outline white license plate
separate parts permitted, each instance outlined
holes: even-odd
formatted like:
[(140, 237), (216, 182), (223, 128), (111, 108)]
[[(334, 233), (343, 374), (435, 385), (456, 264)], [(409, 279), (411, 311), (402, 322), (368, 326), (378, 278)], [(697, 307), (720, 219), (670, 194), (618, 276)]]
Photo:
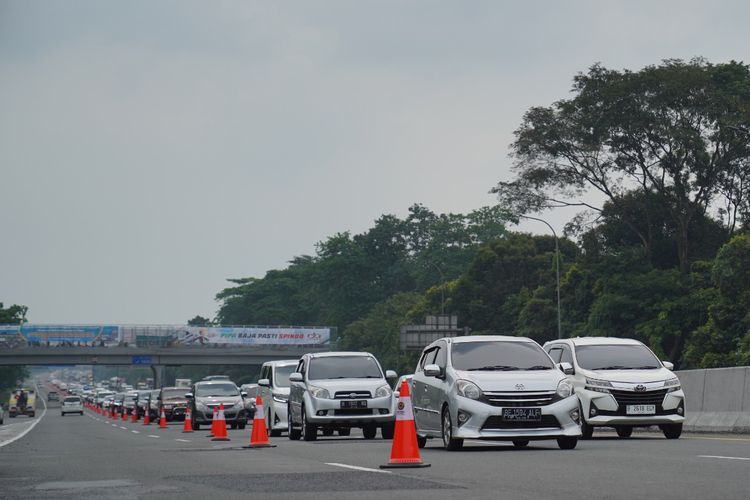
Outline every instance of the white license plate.
[(652, 415), (656, 413), (656, 405), (626, 405), (626, 415)]

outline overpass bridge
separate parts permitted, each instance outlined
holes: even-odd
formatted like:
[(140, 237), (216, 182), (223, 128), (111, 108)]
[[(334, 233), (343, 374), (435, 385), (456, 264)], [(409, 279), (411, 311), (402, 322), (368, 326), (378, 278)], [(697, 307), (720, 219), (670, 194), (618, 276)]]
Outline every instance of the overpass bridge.
[(298, 358), (309, 352), (326, 352), (332, 350), (331, 344), (303, 345), (266, 345), (236, 347), (190, 346), (158, 347), (76, 347), (72, 346), (30, 347), (20, 347), (0, 349), (0, 365), (129, 365), (145, 367), (150, 366), (157, 384), (161, 382), (164, 366), (197, 365), (245, 365), (258, 366), (267, 361)]

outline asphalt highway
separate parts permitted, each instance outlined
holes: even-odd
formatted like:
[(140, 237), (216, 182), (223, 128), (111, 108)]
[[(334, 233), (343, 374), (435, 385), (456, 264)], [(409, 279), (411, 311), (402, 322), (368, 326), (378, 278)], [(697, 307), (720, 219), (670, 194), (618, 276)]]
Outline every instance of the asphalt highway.
[(619, 439), (612, 433), (597, 433), (592, 441), (580, 441), (576, 450), (561, 451), (554, 441), (533, 443), (526, 449), (514, 449), (511, 444), (469, 443), (462, 452), (445, 452), (435, 440), (428, 443), (421, 456), (432, 467), (385, 472), (377, 467), (388, 461), (391, 443), (379, 438), (368, 442), (355, 430), (349, 438), (320, 438), (315, 442), (293, 442), (284, 437), (271, 439), (276, 448), (246, 450), (241, 447), (249, 442), (250, 429), (229, 431), (230, 442), (212, 442), (204, 430), (183, 435), (181, 423), (171, 423), (167, 429), (107, 419), (87, 411), (84, 416), (60, 416), (58, 403), (53, 402), (39, 424), (24, 436), (0, 448), (0, 499), (55, 498), (169, 499), (208, 498), (213, 500), (237, 498), (376, 499), (538, 499), (687, 499), (748, 498), (750, 494), (750, 435), (684, 435), (680, 440), (666, 440), (658, 433), (637, 433), (630, 439)]

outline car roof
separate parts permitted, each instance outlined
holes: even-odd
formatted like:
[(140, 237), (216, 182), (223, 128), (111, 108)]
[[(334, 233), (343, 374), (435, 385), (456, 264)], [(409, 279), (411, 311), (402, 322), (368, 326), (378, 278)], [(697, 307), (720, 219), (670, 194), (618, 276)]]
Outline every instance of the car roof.
[[(644, 345), (639, 341), (634, 339), (611, 337), (573, 337), (575, 338), (563, 339), (564, 340), (571, 343), (576, 346), (597, 345)], [(558, 342), (556, 341), (552, 341), (551, 343)]]
[(230, 380), (209, 380), (207, 381), (203, 380), (195, 383), (196, 387), (198, 385), (204, 386), (205, 385), (217, 385), (230, 383), (234, 384), (234, 382)]
[(462, 343), (486, 341), (518, 342), (534, 342), (532, 339), (525, 337), (494, 335), (475, 335), (471, 336), (466, 336), (445, 338), (439, 340), (445, 340), (449, 339), (451, 343)]
[(311, 353), (310, 356), (311, 358), (334, 357), (350, 357), (354, 356), (363, 357), (374, 357), (372, 354), (365, 352), (331, 351), (333, 352), (315, 353)]
[(263, 362), (263, 366), (282, 366), (295, 365), (300, 361), (297, 359), (290, 359), (286, 360), (282, 360), (268, 361), (264, 363)]

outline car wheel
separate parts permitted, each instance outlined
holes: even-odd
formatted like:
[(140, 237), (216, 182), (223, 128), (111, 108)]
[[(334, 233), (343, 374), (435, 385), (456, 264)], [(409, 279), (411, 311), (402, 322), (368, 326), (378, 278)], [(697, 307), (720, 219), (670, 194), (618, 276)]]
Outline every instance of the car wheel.
[(288, 427), (287, 427), (289, 439), (295, 441), (300, 439), (301, 435), (301, 429), (295, 429), (293, 423), (291, 416), (291, 411), (288, 407)]
[(349, 428), (342, 428), (338, 429), (338, 435), (341, 436), (345, 437), (346, 436), (350, 436), (351, 432), (351, 429)]
[(200, 430), (200, 424), (193, 420), (192, 423), (192, 429), (195, 431)]
[(374, 439), (377, 433), (377, 427), (373, 424), (365, 424), (362, 429), (363, 434), (365, 439)]
[(518, 448), (522, 448), (527, 446), (529, 444), (529, 440), (514, 440), (513, 443), (514, 447)]
[(61, 417), (64, 417), (65, 415), (65, 413), (61, 412)]
[(238, 425), (237, 423), (232, 423), (231, 425), (231, 429), (234, 430), (236, 430)]
[(617, 435), (622, 438), (628, 438), (632, 435), (633, 429), (633, 427), (629, 426), (617, 426), (616, 429)]
[(307, 422), (306, 415), (304, 407), (303, 406), (301, 414), (302, 439), (305, 441), (313, 441), (317, 439), (317, 428), (314, 424), (310, 424)]
[(426, 436), (422, 436), (418, 434), (417, 435), (417, 443), (419, 448), (423, 448), (425, 447), (427, 442), (427, 438)]
[(387, 423), (382, 425), (381, 430), (381, 434), (382, 438), (388, 440), (392, 440), (394, 435), (395, 425), (395, 423)]
[(567, 437), (563, 437), (557, 438), (558, 445), (560, 449), (567, 450), (573, 449), (576, 447), (578, 439), (577, 437)]
[(279, 430), (275, 430), (272, 428), (271, 421), (271, 416), (270, 411), (267, 418), (267, 426), (268, 432), (270, 437), (277, 437), (281, 436), (281, 431)]
[(681, 436), (683, 424), (667, 424), (660, 426), (661, 429), (667, 439), (677, 439)]
[(238, 429), (243, 430), (246, 428), (246, 423), (244, 422), (242, 422), (237, 424)]
[(593, 435), (593, 426), (587, 424), (585, 419), (583, 410), (582, 405), (579, 405), (579, 410), (581, 418), (581, 427), (582, 439), (591, 439)]
[(444, 448), (449, 451), (455, 451), (460, 450), (463, 446), (463, 439), (457, 439), (453, 438), (452, 430), (452, 422), (449, 409), (446, 405), (442, 413), (442, 436)]

